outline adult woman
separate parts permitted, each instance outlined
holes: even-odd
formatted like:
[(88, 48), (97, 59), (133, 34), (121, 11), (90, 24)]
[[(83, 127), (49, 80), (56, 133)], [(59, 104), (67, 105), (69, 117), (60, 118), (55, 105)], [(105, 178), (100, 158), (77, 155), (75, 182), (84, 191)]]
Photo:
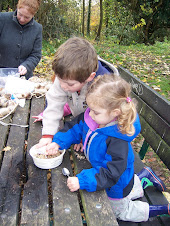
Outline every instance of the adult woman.
[(18, 67), (20, 75), (24, 75), (28, 79), (33, 75), (33, 71), (39, 62), (41, 58), (42, 40), (42, 25), (36, 22), (33, 18), (35, 14), (38, 10), (40, 5), (40, 0), (19, 0), (18, 2), (16, 11), (12, 12), (8, 12), (0, 13), (0, 67), (6, 68), (9, 67), (14, 67), (14, 68)]

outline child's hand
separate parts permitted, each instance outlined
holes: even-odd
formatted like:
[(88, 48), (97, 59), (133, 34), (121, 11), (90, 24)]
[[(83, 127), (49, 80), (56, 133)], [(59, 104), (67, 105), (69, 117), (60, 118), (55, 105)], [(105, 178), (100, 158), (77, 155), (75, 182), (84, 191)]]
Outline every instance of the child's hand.
[(52, 140), (52, 138), (41, 138), (39, 142), (36, 146), (36, 148), (40, 148), (44, 146), (48, 146), (46, 145), (51, 144)]
[(60, 147), (57, 143), (53, 142), (51, 144), (47, 145), (46, 151), (47, 155), (55, 155), (58, 151)]
[(33, 123), (40, 121), (44, 120), (43, 119), (43, 112), (42, 112), (37, 116), (33, 116), (31, 117), (35, 119)]
[(83, 151), (83, 144), (81, 142), (80, 144), (76, 144), (74, 145), (74, 149), (75, 151), (79, 151), (79, 149), (82, 153)]
[(70, 191), (72, 192), (76, 191), (80, 188), (79, 181), (77, 177), (69, 177), (67, 180), (67, 185)]

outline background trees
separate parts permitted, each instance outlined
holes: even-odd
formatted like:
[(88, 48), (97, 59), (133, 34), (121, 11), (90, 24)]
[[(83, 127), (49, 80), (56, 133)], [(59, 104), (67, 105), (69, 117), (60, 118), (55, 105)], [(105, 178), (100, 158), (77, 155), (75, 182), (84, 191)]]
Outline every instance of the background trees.
[[(146, 44), (155, 42), (156, 40), (163, 41), (165, 37), (169, 37), (170, 31), (170, 23), (169, 17), (170, 11), (169, 0), (92, 0), (42, 0), (41, 6), (35, 18), (43, 25), (43, 35), (45, 39), (51, 38), (55, 38), (59, 39), (63, 37), (68, 37), (72, 34), (78, 34), (87, 36), (97, 40), (105, 38), (111, 38), (113, 42), (121, 44), (145, 43)], [(0, 3), (0, 11), (7, 11), (16, 10), (17, 0), (2, 0)]]

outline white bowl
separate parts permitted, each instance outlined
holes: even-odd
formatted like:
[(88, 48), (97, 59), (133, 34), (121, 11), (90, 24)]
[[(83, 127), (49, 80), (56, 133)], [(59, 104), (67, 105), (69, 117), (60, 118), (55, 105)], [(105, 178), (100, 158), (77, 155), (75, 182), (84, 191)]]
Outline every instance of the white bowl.
[(45, 169), (50, 169), (54, 168), (58, 166), (62, 163), (63, 159), (63, 157), (65, 153), (66, 150), (65, 149), (60, 151), (62, 151), (62, 155), (61, 153), (59, 156), (52, 158), (47, 159), (43, 159), (36, 157), (37, 152), (36, 151), (37, 149), (35, 148), (35, 144), (30, 150), (30, 155), (32, 156), (34, 163), (38, 168)]

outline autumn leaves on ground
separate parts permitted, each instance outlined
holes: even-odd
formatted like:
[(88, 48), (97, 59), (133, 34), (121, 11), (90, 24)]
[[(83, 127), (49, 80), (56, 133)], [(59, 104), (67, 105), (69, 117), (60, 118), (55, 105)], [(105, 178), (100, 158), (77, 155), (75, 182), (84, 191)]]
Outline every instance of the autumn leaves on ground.
[[(169, 50), (170, 42), (163, 42), (165, 43), (158, 42), (152, 46), (146, 46), (142, 44), (127, 46), (122, 46), (114, 44), (110, 41), (106, 41), (97, 43), (92, 42), (99, 56), (111, 63), (115, 66), (122, 66), (128, 70), (152, 88), (167, 99), (170, 100), (170, 83), (169, 58)], [(53, 74), (51, 67), (51, 63), (54, 55), (57, 48), (62, 42), (56, 45), (56, 41), (50, 41), (43, 44), (43, 55), (41, 60), (39, 64), (35, 70), (35, 75), (50, 82)], [(151, 167), (156, 173), (164, 182), (167, 188), (165, 195), (170, 202), (170, 182), (169, 171), (159, 159), (154, 152), (150, 149), (147, 153), (143, 161), (146, 165)], [(138, 137), (133, 144), (136, 151), (139, 151), (142, 143), (142, 138)]]

